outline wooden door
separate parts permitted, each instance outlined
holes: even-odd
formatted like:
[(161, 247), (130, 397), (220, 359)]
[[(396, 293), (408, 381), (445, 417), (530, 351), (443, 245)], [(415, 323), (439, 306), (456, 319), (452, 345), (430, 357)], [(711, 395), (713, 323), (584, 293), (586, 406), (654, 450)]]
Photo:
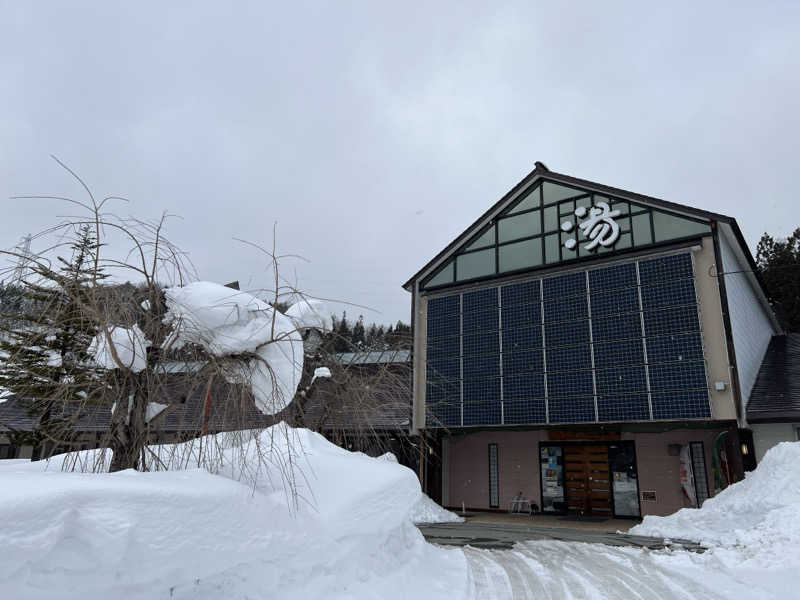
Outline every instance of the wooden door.
[(600, 516), (611, 516), (611, 492), (609, 472), (608, 449), (606, 445), (584, 445), (580, 446), (564, 445), (564, 476), (567, 507), (570, 514)]

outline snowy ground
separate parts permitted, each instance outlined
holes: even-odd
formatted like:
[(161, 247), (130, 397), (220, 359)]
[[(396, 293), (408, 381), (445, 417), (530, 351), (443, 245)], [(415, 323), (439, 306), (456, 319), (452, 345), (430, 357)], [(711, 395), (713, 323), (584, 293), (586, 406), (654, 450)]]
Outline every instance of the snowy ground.
[(800, 566), (800, 443), (784, 444), (769, 452), (756, 472), (696, 510), (684, 510), (668, 518), (647, 518), (633, 533), (691, 538), (711, 544), (709, 552), (655, 551), (553, 541), (524, 542), (509, 551), (445, 548), (426, 543), (412, 521), (454, 519), (423, 496), (413, 472), (385, 458), (375, 459), (339, 449), (312, 432), (280, 430), (303, 449), (294, 469), (303, 468), (296, 485), (300, 499), (297, 509), (287, 502), (286, 485), (277, 471), (249, 472), (245, 482), (243, 464), (231, 459), (214, 475), (199, 469), (163, 472), (100, 474), (63, 473), (53, 464), (7, 461), (0, 462), (0, 547), (5, 551), (0, 566), (0, 598), (368, 598), (483, 598), (797, 598), (794, 575)]

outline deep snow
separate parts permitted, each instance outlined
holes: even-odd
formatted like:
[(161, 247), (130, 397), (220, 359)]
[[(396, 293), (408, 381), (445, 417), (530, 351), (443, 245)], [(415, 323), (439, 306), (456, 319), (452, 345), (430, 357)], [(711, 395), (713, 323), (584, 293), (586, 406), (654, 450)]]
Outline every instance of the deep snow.
[[(98, 474), (61, 472), (61, 456), (46, 462), (0, 461), (0, 545), (6, 558), (0, 562), (0, 598), (198, 598), (447, 598), (468, 596), (468, 580), (464, 553), (427, 544), (413, 524), (414, 519), (453, 517), (444, 510), (431, 510), (412, 471), (389, 460), (375, 459), (336, 447), (317, 434), (280, 425), (264, 432), (242, 452), (225, 439), (207, 448), (231, 447), (221, 452), (230, 459), (220, 463), (219, 476), (199, 469), (140, 473), (132, 471)], [(269, 452), (275, 465), (263, 464), (256, 474), (239, 462), (240, 456), (256, 453), (256, 443)], [(294, 505), (282, 473), (287, 466), (294, 476), (298, 500)], [(164, 455), (181, 447), (156, 447)]]
[[(216, 475), (200, 469), (140, 473), (88, 474), (60, 472), (61, 457), (50, 462), (0, 461), (0, 547), (5, 551), (0, 566), (0, 598), (383, 598), (503, 599), (508, 598), (800, 598), (795, 581), (800, 561), (800, 443), (784, 443), (769, 451), (755, 472), (696, 509), (683, 510), (669, 517), (647, 517), (632, 533), (696, 539), (711, 546), (704, 555), (678, 550), (654, 551), (555, 541), (523, 542), (508, 551), (444, 548), (427, 544), (411, 521), (458, 519), (422, 495), (414, 473), (385, 455), (376, 459), (339, 449), (317, 434), (280, 425), (250, 439), (220, 435), (206, 438), (204, 452), (219, 452)], [(154, 447), (161, 457), (183, 452), (192, 460), (196, 445)], [(266, 450), (272, 462), (252, 471), (256, 449)], [(293, 473), (298, 501), (293, 503), (283, 475)], [(249, 456), (249, 469), (238, 459)]]

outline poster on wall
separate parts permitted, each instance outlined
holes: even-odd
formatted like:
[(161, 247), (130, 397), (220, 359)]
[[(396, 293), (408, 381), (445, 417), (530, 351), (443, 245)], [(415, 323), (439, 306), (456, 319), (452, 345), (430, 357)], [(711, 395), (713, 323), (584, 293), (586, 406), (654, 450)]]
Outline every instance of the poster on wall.
[(714, 484), (715, 494), (719, 492), (730, 484), (730, 476), (727, 455), (725, 448), (726, 441), (728, 436), (727, 432), (722, 432), (716, 438), (714, 442), (712, 458), (712, 469)]
[(690, 450), (689, 445), (683, 445), (680, 452), (680, 481), (682, 493), (685, 503), (692, 507), (697, 507), (697, 499)]

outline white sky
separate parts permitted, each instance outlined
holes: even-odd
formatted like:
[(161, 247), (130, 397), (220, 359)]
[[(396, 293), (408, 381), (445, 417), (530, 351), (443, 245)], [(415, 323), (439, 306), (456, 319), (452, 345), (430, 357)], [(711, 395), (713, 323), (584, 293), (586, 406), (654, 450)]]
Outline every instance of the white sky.
[(0, 0), (0, 247), (12, 247), (22, 234), (49, 226), (65, 208), (57, 203), (8, 201), (15, 194), (79, 194), (74, 184), (48, 156), (54, 153), (77, 171), (99, 195), (123, 195), (133, 201), (120, 211), (150, 218), (166, 210), (184, 216), (170, 227), (170, 238), (189, 252), (202, 277), (223, 282), (236, 279), (252, 287), (268, 284), (260, 256), (231, 238), (271, 244), (272, 224), (277, 221), (279, 249), (305, 256), (310, 262), (287, 262), (285, 273), (310, 293), (366, 305), (380, 312), (349, 308), (350, 315), (385, 323), (409, 319), (410, 298), (400, 285), (542, 160), (553, 170), (735, 216), (753, 248), (763, 231), (785, 236), (800, 224), (795, 197), (800, 177), (796, 164), (800, 134), (800, 6), (797, 2), (543, 3), (441, 3), (421, 5), (367, 2), (306, 3), (22, 2)]

